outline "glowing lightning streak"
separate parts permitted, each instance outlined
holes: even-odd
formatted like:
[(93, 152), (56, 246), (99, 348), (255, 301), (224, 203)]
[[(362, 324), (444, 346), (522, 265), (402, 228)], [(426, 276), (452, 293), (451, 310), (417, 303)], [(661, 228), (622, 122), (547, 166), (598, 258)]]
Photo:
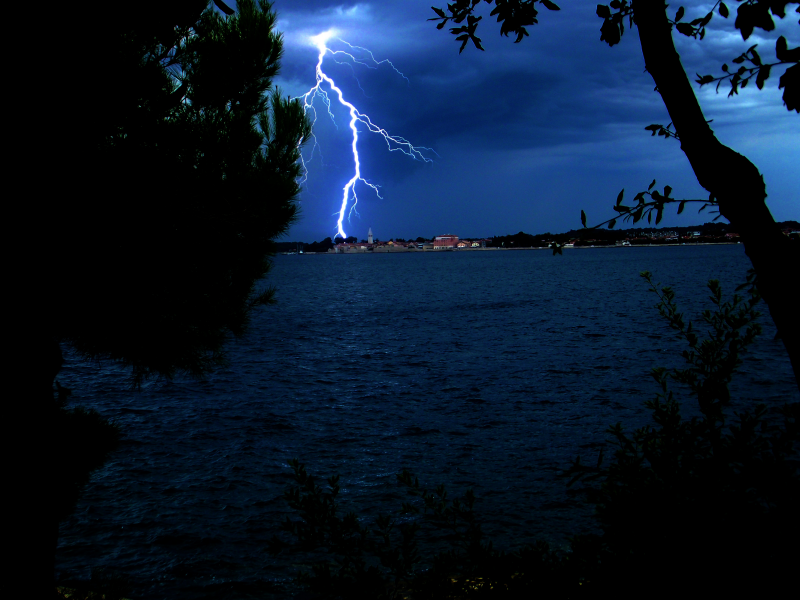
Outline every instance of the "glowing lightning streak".
[(350, 44), (344, 40), (337, 38), (341, 42), (345, 44), (351, 48), (361, 50), (369, 54), (372, 61), (376, 66), (371, 66), (366, 62), (356, 59), (350, 54), (342, 51), (330, 52), (333, 54), (344, 54), (350, 57), (355, 62), (372, 69), (377, 69), (380, 64), (386, 63), (410, 85), (410, 80), (400, 71), (396, 68), (392, 62), (387, 59), (381, 61), (377, 61), (372, 52), (365, 48)]
[[(316, 67), (316, 85), (302, 96), (305, 110), (314, 112), (314, 122), (316, 118), (316, 111), (313, 106), (314, 99), (319, 95), (327, 108), (329, 116), (335, 122), (331, 108), (331, 102), (327, 93), (321, 87), (324, 81), (335, 92), (340, 103), (349, 110), (350, 118), (349, 125), (352, 132), (352, 148), (355, 170), (354, 175), (343, 188), (343, 195), (337, 223), (337, 232), (343, 239), (347, 237), (343, 227), (343, 222), (351, 195), (354, 200), (349, 212), (354, 212), (358, 200), (354, 184), (360, 181), (374, 190), (378, 198), (382, 198), (376, 185), (368, 182), (361, 177), (360, 162), (357, 145), (358, 141), (358, 130), (355, 123), (360, 122), (371, 132), (380, 134), (385, 140), (390, 151), (400, 151), (417, 160), (432, 162), (432, 160), (423, 155), (420, 150), (434, 151), (429, 148), (413, 146), (409, 141), (402, 137), (390, 135), (387, 131), (374, 124), (368, 116), (359, 112), (352, 104), (344, 99), (343, 92), (322, 69), (323, 60), (326, 53), (348, 55), (355, 63), (366, 64), (346, 52), (329, 50), (327, 42), (333, 34), (332, 30), (310, 38), (319, 51), (318, 60)], [(368, 50), (341, 41), (349, 46), (366, 51), (377, 65), (386, 62), (407, 81), (409, 80), (387, 60), (379, 63)]]

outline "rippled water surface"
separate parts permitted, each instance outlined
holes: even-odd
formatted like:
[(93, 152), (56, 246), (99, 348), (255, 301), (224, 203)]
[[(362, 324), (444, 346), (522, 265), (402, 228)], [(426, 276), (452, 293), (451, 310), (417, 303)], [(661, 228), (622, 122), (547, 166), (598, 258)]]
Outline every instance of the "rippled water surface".
[[(561, 473), (577, 455), (595, 458), (609, 424), (641, 425), (646, 418), (642, 403), (656, 393), (648, 374), (653, 366), (678, 366), (680, 344), (653, 307), (656, 300), (638, 274), (644, 269), (675, 289), (680, 306), (691, 316), (707, 307), (705, 281), (717, 277), (727, 293), (743, 281), (749, 263), (741, 246), (723, 246), (570, 250), (558, 259), (543, 251), (277, 256), (269, 281), (278, 288), (277, 304), (257, 313), (248, 336), (229, 345), (229, 365), (204, 381), (155, 382), (131, 393), (124, 369), (81, 362), (70, 355), (59, 380), (74, 391), (75, 401), (119, 422), (126, 436), (121, 448), (93, 479), (73, 516), (62, 525), (57, 564), (62, 573), (87, 578), (91, 568), (109, 567), (131, 578), (138, 598), (197, 598), (232, 588), (242, 593), (280, 594), (294, 573), (288, 559), (272, 559), (263, 549), (288, 511), (282, 494), (291, 480), (288, 460), (297, 456), (313, 474), (341, 474), (342, 503), (369, 516), (400, 506), (396, 474), (406, 467), (431, 486), (444, 482), (455, 494), (474, 488), (486, 531), (503, 547), (542, 537), (556, 544), (591, 524), (589, 510), (568, 494)], [(798, 399), (789, 363), (769, 318), (762, 318), (764, 333), (748, 355), (735, 386), (735, 396), (775, 403)]]

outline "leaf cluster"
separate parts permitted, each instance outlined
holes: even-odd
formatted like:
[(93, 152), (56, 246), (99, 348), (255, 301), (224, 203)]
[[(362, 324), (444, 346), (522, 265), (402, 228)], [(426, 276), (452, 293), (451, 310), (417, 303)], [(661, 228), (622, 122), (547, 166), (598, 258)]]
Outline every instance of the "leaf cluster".
[(624, 21), (626, 17), (631, 28), (635, 22), (635, 19), (632, 4), (625, 0), (613, 0), (607, 5), (597, 5), (596, 10), (597, 16), (604, 20), (601, 26), (601, 41), (605, 41), (609, 46), (613, 46), (619, 43), (624, 32)]
[[(788, 110), (800, 111), (800, 64), (800, 49), (788, 49), (786, 37), (780, 36), (776, 42), (776, 55), (779, 61), (772, 63), (764, 63), (753, 45), (740, 55), (731, 61), (741, 66), (730, 71), (728, 64), (723, 64), (721, 68), (726, 74), (719, 77), (698, 74), (696, 82), (701, 86), (717, 82), (717, 92), (722, 81), (727, 80), (732, 84), (728, 97), (736, 94), (747, 86), (750, 79), (754, 77), (756, 85), (760, 91), (772, 72), (772, 68), (781, 65), (791, 65), (779, 79), (779, 89), (784, 89), (783, 101)], [(756, 27), (766, 31), (773, 31), (775, 26), (772, 16), (785, 17), (785, 9), (787, 2), (783, 0), (737, 0), (740, 4), (738, 8), (734, 27), (740, 31), (743, 40), (748, 40)], [(685, 13), (683, 6), (679, 7), (671, 23), (681, 35), (703, 40), (707, 26), (716, 13), (726, 19), (729, 15), (729, 9), (724, 2), (718, 0), (708, 13), (689, 22), (682, 21)], [(748, 67), (742, 65), (746, 61), (753, 66)], [(800, 13), (800, 7), (796, 12)]]
[[(747, 40), (753, 32), (755, 28), (759, 28), (765, 31), (770, 31), (774, 30), (775, 26), (772, 15), (782, 18), (786, 16), (785, 9), (790, 0), (736, 0), (740, 2), (737, 12), (737, 17), (734, 24), (735, 28), (740, 30), (743, 39)], [(800, 7), (798, 7), (795, 12), (800, 14)]]
[[(501, 24), (500, 34), (507, 37), (511, 34), (516, 35), (515, 43), (519, 43), (528, 34), (527, 27), (538, 23), (538, 11), (536, 7), (537, 2), (549, 10), (556, 11), (561, 9), (551, 0), (483, 0), (488, 4), (496, 4), (488, 16), (497, 16), (497, 22)], [(474, 17), (474, 12), (482, 0), (455, 0), (447, 5), (447, 10), (435, 7), (431, 7), (437, 16), (428, 20), (437, 21), (437, 29), (443, 29), (449, 21), (460, 25), (465, 19), (468, 23), (459, 27), (454, 27), (449, 30), (461, 44), (459, 54), (463, 51), (470, 40), (478, 50), (483, 50), (481, 39), (475, 35), (478, 24), (482, 16)]]
[[(654, 178), (646, 190), (638, 192), (634, 198), (635, 204), (629, 206), (622, 203), (624, 198), (624, 188), (619, 193), (613, 208), (619, 215), (591, 227), (588, 229), (596, 229), (606, 224), (610, 230), (614, 228), (618, 218), (637, 223), (646, 217), (648, 224), (652, 223), (654, 212), (656, 226), (662, 221), (664, 207), (668, 204), (678, 203), (677, 214), (681, 214), (687, 203), (699, 203), (703, 205), (697, 211), (702, 212), (707, 208), (712, 207), (712, 212), (717, 214), (713, 221), (719, 220), (718, 202), (712, 192), (707, 200), (697, 199), (681, 199), (671, 198), (672, 188), (668, 185), (663, 187), (663, 193), (655, 189), (656, 181)], [(677, 134), (670, 130), (670, 123), (666, 128), (659, 124), (653, 124), (644, 129), (651, 131), (654, 137), (657, 133), (667, 139), (671, 137), (679, 139)], [(587, 217), (585, 211), (581, 210), (581, 222), (583, 227), (587, 229)]]
[(705, 37), (706, 27), (712, 19), (714, 15), (714, 11), (717, 10), (719, 15), (724, 18), (728, 18), (729, 12), (728, 8), (725, 3), (718, 0), (708, 13), (702, 17), (696, 18), (689, 22), (680, 22), (685, 14), (684, 6), (679, 7), (673, 20), (669, 23), (674, 26), (679, 33), (686, 36), (701, 40)]
[[(741, 65), (733, 70), (727, 63), (722, 65), (721, 70), (727, 74), (717, 77), (710, 75), (697, 75), (697, 83), (701, 86), (717, 82), (716, 88), (717, 92), (723, 80), (729, 80), (731, 87), (728, 97), (738, 94), (739, 88), (744, 89), (753, 77), (759, 90), (763, 89), (764, 84), (771, 74), (773, 67), (781, 65), (790, 65), (779, 79), (779, 89), (784, 89), (783, 100), (788, 110), (800, 111), (800, 48), (788, 48), (786, 37), (780, 36), (776, 42), (776, 51), (777, 62), (765, 64), (756, 49), (757, 45), (753, 45), (744, 52), (732, 60), (733, 65)], [(743, 64), (748, 62), (751, 66)]]
[[(796, 49), (788, 50), (785, 37), (781, 36), (778, 40), (776, 48), (778, 63), (762, 64), (754, 46), (733, 61), (740, 62), (746, 59), (754, 63), (752, 68), (741, 67), (735, 72), (716, 78), (711, 75), (698, 75), (697, 82), (702, 86), (717, 81), (717, 90), (722, 80), (729, 79), (732, 87), (729, 96), (738, 93), (739, 87), (745, 88), (750, 77), (755, 77), (757, 87), (761, 89), (776, 65), (791, 65), (780, 78), (779, 89), (784, 89), (783, 101), (788, 110), (800, 111), (800, 71)], [(463, 51), (469, 41), (482, 51), (481, 39), (475, 34), (481, 17), (473, 15), (481, 0), (457, 0), (448, 4), (446, 9), (431, 7), (437, 16), (428, 20), (437, 21), (437, 29), (443, 29), (449, 21), (459, 25), (466, 20), (466, 25), (450, 28), (451, 32), (461, 44), (459, 54)], [(787, 0), (736, 0), (739, 4), (734, 25), (740, 32), (744, 41), (750, 37), (755, 28), (771, 32), (775, 27), (773, 15), (784, 19)], [(516, 44), (528, 35), (527, 27), (538, 23), (536, 0), (496, 0), (496, 5), (490, 14), (501, 24), (501, 35), (516, 34)], [(612, 0), (608, 5), (598, 4), (595, 13), (603, 20), (600, 39), (610, 46), (618, 45), (624, 32), (626, 18), (630, 28), (636, 23), (634, 3), (627, 0)], [(700, 40), (704, 39), (707, 26), (716, 14), (724, 18), (729, 16), (730, 10), (723, 0), (718, 0), (706, 14), (685, 22), (685, 10), (682, 5), (677, 9), (674, 18), (667, 20), (680, 34)], [(560, 10), (558, 6), (548, 0), (537, 0), (550, 10)], [(727, 65), (723, 65), (723, 70), (728, 72)], [(490, 4), (495, 0), (483, 0)]]

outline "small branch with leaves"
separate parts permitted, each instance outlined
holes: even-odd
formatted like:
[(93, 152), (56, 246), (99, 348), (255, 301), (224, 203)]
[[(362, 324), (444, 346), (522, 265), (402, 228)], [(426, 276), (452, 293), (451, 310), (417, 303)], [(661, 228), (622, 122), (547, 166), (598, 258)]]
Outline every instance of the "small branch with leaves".
[[(609, 229), (614, 229), (617, 219), (621, 218), (625, 221), (631, 220), (634, 224), (647, 217), (648, 223), (652, 223), (652, 212), (656, 212), (655, 224), (658, 225), (662, 221), (664, 205), (678, 203), (677, 214), (681, 214), (687, 203), (699, 203), (703, 204), (697, 212), (701, 212), (710, 207), (718, 207), (717, 199), (711, 194), (707, 200), (699, 199), (678, 199), (670, 197), (673, 190), (669, 185), (665, 186), (662, 193), (655, 189), (656, 182), (654, 178), (647, 190), (637, 193), (634, 198), (635, 206), (623, 205), (624, 188), (620, 192), (613, 208), (619, 215), (591, 227), (586, 227), (586, 213), (581, 209), (581, 221), (584, 228), (589, 229), (597, 229), (607, 224)], [(721, 215), (719, 215), (713, 219), (717, 220)], [(647, 196), (651, 200), (645, 200)]]
[[(726, 74), (719, 77), (697, 74), (697, 82), (701, 87), (716, 82), (717, 93), (723, 80), (729, 80), (731, 85), (729, 97), (736, 94), (747, 86), (750, 79), (754, 78), (759, 91), (770, 76), (773, 67), (784, 65), (791, 65), (780, 78), (779, 89), (784, 89), (783, 100), (788, 110), (800, 111), (800, 48), (789, 49), (786, 38), (782, 35), (776, 42), (777, 63), (764, 63), (753, 45), (731, 62), (742, 66), (732, 72), (727, 64), (722, 64), (722, 69)], [(753, 0), (740, 1), (734, 26), (739, 32), (746, 41), (757, 27), (765, 31), (772, 31), (775, 27), (771, 14), (783, 18), (785, 14), (786, 1), (768, 2)], [(729, 16), (729, 10), (725, 3), (718, 0), (706, 15), (688, 22), (682, 22), (685, 12), (682, 6), (677, 10), (674, 20), (669, 21), (682, 35), (702, 40), (705, 35), (706, 27), (716, 12), (725, 19)], [(749, 62), (752, 66), (744, 66), (744, 62)], [(800, 7), (796, 12), (800, 13)]]
[(680, 141), (680, 138), (676, 131), (672, 129), (672, 121), (666, 127), (661, 124), (652, 124), (644, 128), (652, 132), (652, 136), (662, 136), (666, 139), (673, 138)]
[[(711, 193), (708, 199), (679, 199), (671, 197), (672, 188), (668, 185), (663, 188), (663, 193), (655, 189), (656, 181), (654, 178), (647, 190), (637, 193), (634, 199), (635, 205), (631, 206), (623, 205), (624, 188), (619, 192), (613, 209), (619, 214), (591, 227), (587, 227), (587, 216), (584, 210), (581, 210), (581, 223), (585, 230), (598, 229), (607, 224), (609, 230), (615, 227), (617, 220), (621, 218), (625, 221), (631, 220), (634, 224), (647, 217), (648, 224), (652, 224), (653, 212), (655, 212), (655, 224), (657, 225), (661, 222), (665, 205), (678, 203), (677, 214), (681, 214), (687, 203), (699, 203), (703, 205), (698, 209), (698, 213), (710, 207), (716, 209), (709, 212), (715, 215), (713, 222), (720, 218), (717, 199)], [(553, 251), (553, 255), (562, 254), (563, 245), (553, 241), (549, 247)], [(661, 126), (654, 125), (647, 128)]]
[(689, 346), (681, 354), (688, 364), (688, 368), (668, 370), (670, 377), (680, 383), (686, 384), (698, 399), (701, 411), (710, 422), (725, 422), (721, 407), (729, 403), (730, 397), (728, 387), (733, 375), (741, 363), (740, 356), (762, 330), (757, 320), (760, 314), (755, 308), (761, 298), (756, 286), (756, 272), (751, 268), (745, 282), (736, 288), (736, 292), (744, 290), (748, 298), (743, 298), (735, 293), (731, 301), (723, 302), (719, 280), (709, 280), (708, 285), (714, 310), (703, 310), (701, 319), (709, 328), (707, 339), (698, 338), (691, 321), (685, 322), (675, 303), (675, 294), (671, 287), (653, 283), (651, 274), (645, 271), (640, 274), (647, 282), (651, 291), (660, 299), (656, 307), (660, 314)]
[[(723, 64), (721, 69), (727, 74), (719, 77), (714, 77), (710, 75), (697, 75), (697, 83), (701, 86), (717, 82), (716, 89), (718, 93), (722, 81), (730, 79), (731, 89), (728, 96), (738, 94), (739, 88), (744, 89), (753, 77), (759, 90), (763, 88), (764, 83), (770, 76), (772, 68), (781, 65), (795, 65), (788, 69), (780, 79), (779, 88), (785, 89), (784, 100), (790, 110), (798, 110), (796, 102), (792, 103), (793, 94), (796, 94), (798, 73), (798, 63), (800, 63), (800, 47), (789, 49), (786, 37), (780, 36), (776, 43), (776, 56), (779, 61), (772, 63), (764, 63), (756, 49), (757, 45), (753, 45), (740, 55), (731, 61), (735, 64), (742, 65), (736, 70), (731, 72), (728, 64)], [(746, 66), (742, 63), (748, 63), (753, 66)]]
[[(587, 227), (587, 216), (584, 210), (581, 210), (581, 219), (582, 227), (586, 230), (598, 229), (607, 224), (609, 230), (615, 227), (617, 220), (621, 218), (625, 221), (631, 220), (634, 224), (647, 217), (648, 224), (652, 224), (653, 212), (656, 214), (655, 221), (656, 226), (662, 221), (664, 205), (678, 203), (677, 214), (681, 214), (687, 203), (699, 203), (703, 204), (697, 212), (703, 212), (706, 208), (718, 206), (716, 198), (711, 194), (707, 200), (697, 199), (676, 199), (671, 197), (672, 189), (670, 185), (665, 186), (662, 193), (655, 189), (656, 182), (654, 178), (647, 190), (637, 193), (634, 199), (635, 205), (629, 206), (622, 204), (624, 197), (624, 188), (619, 192), (613, 209), (619, 214), (591, 227)], [(562, 253), (563, 244), (553, 242), (550, 246), (554, 255)], [(661, 125), (652, 125), (648, 129), (657, 127)], [(718, 215), (712, 220), (717, 220), (722, 215)]]
[(671, 25), (675, 26), (678, 32), (688, 37), (698, 38), (702, 40), (704, 38), (706, 25), (710, 22), (713, 17), (715, 10), (718, 10), (719, 15), (726, 19), (729, 15), (729, 11), (726, 5), (719, 0), (705, 16), (695, 19), (690, 22), (680, 22), (684, 15), (685, 11), (683, 6), (679, 7), (676, 13), (675, 19), (669, 21)]

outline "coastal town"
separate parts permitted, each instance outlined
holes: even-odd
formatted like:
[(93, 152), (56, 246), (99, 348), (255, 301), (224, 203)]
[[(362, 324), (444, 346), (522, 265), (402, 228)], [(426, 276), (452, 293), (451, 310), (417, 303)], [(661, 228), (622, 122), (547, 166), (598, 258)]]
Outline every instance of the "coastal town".
[[(431, 239), (420, 238), (410, 239), (394, 238), (384, 242), (374, 236), (371, 227), (365, 239), (359, 240), (354, 236), (344, 239), (337, 237), (334, 241), (330, 238), (310, 244), (292, 242), (279, 244), (279, 251), (285, 254), (320, 254), (415, 252), (467, 251), (545, 249), (557, 244), (562, 248), (596, 248), (675, 245), (733, 244), (740, 243), (739, 234), (730, 230), (729, 224), (708, 223), (699, 226), (665, 229), (645, 228), (622, 230), (583, 230), (557, 234), (548, 233), (533, 235), (522, 232), (510, 235), (485, 238), (463, 238), (451, 233), (436, 236)], [(792, 220), (778, 224), (784, 235), (800, 239), (800, 223)]]
[(457, 235), (449, 234), (437, 236), (432, 240), (391, 240), (383, 242), (374, 239), (371, 227), (368, 233), (367, 239), (360, 242), (339, 242), (327, 251), (333, 253), (376, 252), (438, 251), (443, 250), (466, 249), (486, 249), (487, 242), (491, 243), (491, 240), (482, 239), (476, 240), (459, 239)]

